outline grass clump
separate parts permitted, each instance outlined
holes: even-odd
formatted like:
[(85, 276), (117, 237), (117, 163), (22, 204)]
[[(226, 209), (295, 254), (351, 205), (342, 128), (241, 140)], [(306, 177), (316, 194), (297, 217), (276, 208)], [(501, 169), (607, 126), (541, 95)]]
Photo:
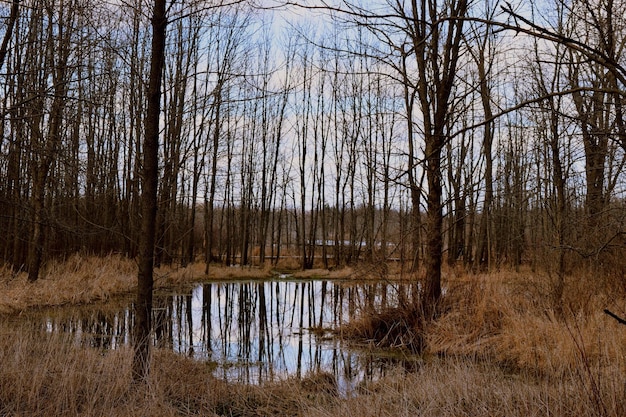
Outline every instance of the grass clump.
[(412, 308), (388, 307), (380, 311), (364, 309), (359, 318), (344, 325), (341, 330), (343, 336), (349, 339), (362, 341), (377, 348), (386, 348), (407, 350), (412, 353), (421, 353), (423, 349), (423, 332), (421, 319), (417, 311)]
[(582, 366), (600, 367), (609, 364), (624, 365), (623, 360), (626, 349), (626, 328), (602, 312), (609, 305), (623, 312), (623, 296), (608, 293), (602, 288), (590, 284), (587, 291), (581, 291), (577, 278), (570, 278), (566, 284), (566, 291), (561, 305), (556, 305), (544, 285), (545, 278), (539, 275), (508, 273), (471, 276), (462, 281), (452, 284), (444, 299), (442, 316), (430, 325), (426, 332), (426, 342), (429, 352), (441, 355), (465, 356), (494, 362), (526, 372), (558, 378)]

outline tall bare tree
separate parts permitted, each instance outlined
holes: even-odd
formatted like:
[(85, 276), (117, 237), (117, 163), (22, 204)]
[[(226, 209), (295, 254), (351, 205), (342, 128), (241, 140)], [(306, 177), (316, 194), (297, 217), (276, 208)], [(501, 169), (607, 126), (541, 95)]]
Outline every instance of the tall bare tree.
[(462, 46), (464, 19), (468, 12), (468, 2), (464, 0), (441, 2), (434, 0), (413, 0), (408, 8), (394, 6), (410, 45), (409, 53), (415, 59), (415, 88), (422, 119), (420, 129), (423, 133), (425, 168), (428, 191), (427, 195), (425, 272), (423, 294), (420, 301), (420, 307), (426, 317), (436, 314), (436, 308), (441, 296), (441, 275), (443, 240), (442, 234), (443, 214), (442, 191), (442, 151), (449, 138), (448, 131), (452, 108), (451, 104), (457, 75), (457, 66)]
[[(50, 173), (62, 143), (62, 126), (70, 75), (69, 60), (72, 49), (72, 38), (76, 29), (74, 25), (75, 7), (71, 0), (69, 4), (62, 0), (58, 5), (52, 2), (43, 5), (44, 12), (33, 22), (38, 22), (39, 28), (45, 60), (44, 70), (48, 75), (41, 74), (36, 83), (41, 89), (37, 99), (38, 107), (33, 108), (32, 127), (33, 166), (32, 221), (28, 262), (28, 278), (31, 282), (38, 279), (42, 260), (46, 235), (46, 191)], [(49, 78), (51, 80), (52, 100), (48, 109), (46, 107)], [(45, 112), (49, 116), (46, 124), (44, 120)], [(38, 36), (35, 31), (33, 36)], [(55, 28), (53, 21), (57, 23)]]
[(145, 381), (149, 376), (150, 352), (150, 343), (153, 285), (154, 250), (155, 244), (157, 207), (159, 147), (159, 130), (161, 107), (161, 90), (166, 40), (167, 19), (166, 14), (166, 0), (154, 0), (151, 20), (152, 32), (150, 70), (147, 93), (147, 113), (145, 123), (145, 136), (143, 142), (143, 157), (141, 211), (142, 217), (139, 250), (139, 260), (138, 283), (135, 307), (133, 376), (134, 381)]

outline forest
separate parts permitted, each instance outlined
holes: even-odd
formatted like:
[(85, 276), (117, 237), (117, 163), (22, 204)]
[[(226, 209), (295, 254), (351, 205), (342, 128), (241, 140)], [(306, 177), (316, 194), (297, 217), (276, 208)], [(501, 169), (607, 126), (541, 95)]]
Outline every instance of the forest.
[(382, 277), (391, 269), (421, 284), (417, 309), (426, 320), (440, 316), (443, 270), (483, 273), (528, 270), (544, 273), (551, 306), (562, 318), (568, 283), (578, 275), (605, 277), (623, 291), (626, 220), (626, 52), (626, 3), (622, 0), (558, 0), (506, 2), (497, 0), (288, 2), (264, 0), (95, 1), (91, 0), (6, 0), (0, 6), (0, 263), (15, 274), (24, 273), (35, 284), (46, 270), (77, 255), (139, 260), (139, 295), (152, 291), (152, 268), (203, 264), (205, 276), (213, 265), (334, 270), (345, 268), (375, 269)]
[[(626, 136), (623, 113), (625, 20), (614, 1), (588, 3), (546, 2), (539, 10), (507, 9), (498, 2), (444, 5), (424, 14), (424, 27), (437, 28), (437, 39), (414, 33), (409, 6), (389, 1), (384, 13), (346, 4), (346, 11), (278, 11), (245, 2), (227, 5), (184, 1), (169, 6), (159, 135), (157, 263), (188, 263), (200, 258), (234, 264), (276, 262), (282, 256), (299, 257), (302, 268), (311, 268), (315, 258), (328, 267), (363, 261), (401, 260), (416, 268), (428, 259), (429, 213), (440, 212), (441, 250), (448, 262), (483, 268), (530, 263), (563, 274), (581, 262), (602, 263), (599, 259), (620, 252), (623, 231), (624, 151)], [(40, 263), (74, 253), (138, 255), (142, 157), (150, 36), (147, 3), (117, 5), (48, 0), (5, 3), (2, 54), (1, 220), (0, 253), (4, 262), (37, 278)], [(538, 17), (535, 27), (521, 20), (531, 12)], [(463, 25), (444, 18), (463, 13)], [(430, 199), (436, 187), (439, 208)], [(420, 35), (428, 41), (416, 46)]]

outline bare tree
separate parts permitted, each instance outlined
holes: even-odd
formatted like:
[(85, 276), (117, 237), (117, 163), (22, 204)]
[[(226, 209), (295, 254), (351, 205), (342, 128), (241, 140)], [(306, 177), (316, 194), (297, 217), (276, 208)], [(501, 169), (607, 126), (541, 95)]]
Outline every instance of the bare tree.
[[(490, 244), (493, 240), (492, 231), (492, 220), (491, 216), (493, 197), (493, 148), (495, 124), (494, 117), (492, 88), (494, 76), (493, 72), (497, 53), (497, 42), (493, 25), (489, 23), (483, 25), (471, 23), (474, 46), (468, 50), (476, 66), (478, 90), (485, 119), (482, 149), (485, 167), (484, 172), (484, 199), (481, 213), (480, 224), (477, 237), (477, 244), (474, 267), (491, 267), (492, 261)], [(488, 0), (484, 2), (486, 17), (488, 21), (493, 21), (495, 13), (498, 9), (498, 2), (493, 3)]]
[(414, 1), (410, 4), (410, 10), (398, 7), (394, 10), (400, 18), (410, 44), (410, 53), (414, 58), (417, 78), (414, 85), (422, 117), (421, 129), (423, 133), (426, 177), (428, 188), (427, 203), (425, 273), (423, 295), (420, 301), (420, 307), (426, 317), (436, 314), (437, 305), (441, 295), (441, 275), (443, 239), (442, 234), (443, 209), (442, 204), (442, 173), (441, 169), (442, 151), (449, 137), (448, 128), (451, 115), (451, 101), (456, 80), (457, 66), (462, 45), (464, 18), (468, 11), (468, 3), (464, 0), (439, 3), (435, 0)]
[[(406, 93), (408, 120), (413, 120), (413, 110), (419, 110), (420, 121), (409, 125), (409, 135), (418, 129), (424, 140), (424, 168), (428, 190), (426, 200), (427, 209), (426, 220), (425, 280), (419, 306), (426, 318), (434, 315), (441, 295), (441, 272), (443, 243), (442, 160), (442, 151), (450, 136), (449, 128), (459, 59), (462, 50), (464, 21), (468, 14), (468, 2), (464, 0), (441, 2), (434, 0), (413, 0), (407, 3), (397, 1), (387, 1), (388, 11), (381, 15), (345, 1), (344, 8), (328, 8), (353, 21), (360, 27), (366, 27), (387, 49), (376, 55), (397, 71), (401, 83), (407, 88)], [(409, 171), (415, 166), (414, 152), (410, 152)], [(411, 182), (417, 196), (416, 180)], [(414, 141), (409, 140), (409, 146), (415, 146)], [(416, 100), (418, 106), (412, 108)]]
[(20, 0), (13, 0), (11, 4), (11, 8), (9, 17), (6, 26), (6, 30), (2, 39), (2, 43), (0, 45), (0, 68), (2, 68), (4, 64), (10, 40), (11, 40), (16, 23), (19, 15), (20, 6)]
[(166, 0), (155, 0), (151, 19), (152, 31), (150, 71), (147, 93), (148, 102), (145, 124), (145, 136), (143, 142), (143, 149), (141, 231), (139, 249), (139, 260), (138, 283), (135, 308), (133, 373), (133, 380), (138, 381), (145, 381), (149, 376), (151, 319), (152, 309), (153, 275), (155, 239), (155, 227), (157, 213), (159, 130), (161, 107), (161, 91), (167, 23), (166, 10)]
[[(38, 28), (42, 37), (45, 60), (45, 67), (49, 73), (35, 81), (40, 89), (37, 106), (33, 108), (31, 123), (34, 155), (33, 166), (34, 175), (33, 179), (32, 222), (28, 260), (28, 278), (31, 282), (38, 279), (44, 250), (46, 227), (46, 190), (50, 172), (58, 154), (62, 139), (62, 128), (65, 99), (69, 84), (69, 59), (72, 48), (72, 37), (75, 29), (74, 24), (74, 8), (72, 4), (66, 4), (62, 3), (58, 5), (51, 3), (43, 5), (45, 12), (38, 19), (34, 19), (34, 23), (42, 25)], [(51, 78), (53, 97), (49, 109), (45, 109), (48, 78)], [(46, 130), (44, 126), (44, 112), (48, 112), (49, 117)], [(56, 28), (52, 27), (54, 21), (58, 22)], [(38, 36), (33, 26), (34, 36)]]

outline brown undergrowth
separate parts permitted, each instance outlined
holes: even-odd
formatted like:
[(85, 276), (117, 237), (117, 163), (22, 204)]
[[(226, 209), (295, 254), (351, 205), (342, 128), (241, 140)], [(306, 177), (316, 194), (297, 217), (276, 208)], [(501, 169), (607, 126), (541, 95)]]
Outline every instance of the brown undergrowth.
[[(0, 314), (15, 313), (32, 308), (47, 306), (58, 306), (70, 304), (84, 304), (100, 301), (105, 301), (112, 297), (135, 291), (137, 276), (137, 265), (135, 261), (115, 254), (104, 257), (87, 256), (76, 254), (63, 261), (51, 261), (43, 270), (39, 279), (33, 283), (28, 282), (26, 273), (13, 271), (6, 267), (0, 267)], [(256, 278), (264, 278), (271, 275), (271, 268), (211, 266), (208, 277), (204, 274), (205, 264), (199, 263), (185, 267), (167, 266), (155, 269), (155, 288), (169, 288), (205, 279)]]
[[(344, 335), (365, 341), (373, 345), (413, 350), (423, 348), (424, 357), (445, 358), (444, 361), (460, 364), (462, 368), (482, 369), (499, 374), (508, 385), (510, 377), (526, 388), (540, 386), (556, 397), (550, 400), (561, 411), (552, 415), (583, 415), (582, 409), (594, 410), (591, 415), (623, 415), (626, 411), (626, 328), (604, 312), (607, 307), (622, 316), (626, 315), (626, 293), (619, 282), (588, 276), (571, 276), (566, 278), (562, 298), (555, 301), (549, 277), (529, 271), (517, 272), (503, 271), (495, 273), (479, 275), (450, 274), (441, 303), (439, 316), (435, 320), (424, 322), (416, 309), (408, 308), (373, 311), (365, 309), (359, 319), (345, 325)], [(580, 405), (571, 409), (581, 413), (565, 412), (566, 408), (559, 398), (567, 393), (571, 402), (576, 395)]]
[(2, 320), (0, 327), (3, 337), (0, 342), (0, 416), (234, 416), (303, 415), (304, 409), (323, 404), (330, 406), (337, 401), (338, 395), (334, 379), (326, 374), (311, 375), (300, 380), (293, 379), (277, 383), (270, 383), (262, 387), (227, 383), (214, 377), (211, 363), (191, 359), (166, 350), (156, 349), (153, 354), (150, 381), (146, 384), (132, 385), (131, 380), (132, 351), (125, 347), (105, 351), (68, 342), (63, 335), (35, 331), (23, 324), (17, 325)]
[[(425, 347), (423, 358), (416, 370), (392, 369), (382, 379), (362, 384), (347, 396), (339, 395), (333, 376), (318, 373), (299, 380), (294, 379), (257, 386), (227, 383), (213, 377), (213, 366), (159, 349), (154, 352), (150, 382), (145, 386), (130, 385), (131, 351), (127, 348), (109, 351), (68, 342), (63, 335), (42, 332), (8, 314), (0, 317), (0, 416), (134, 416), (139, 415), (162, 416), (295, 416), (477, 416), (481, 415), (500, 416), (626, 416), (626, 327), (602, 312), (606, 308), (626, 317), (626, 294), (618, 277), (608, 280), (589, 275), (567, 277), (561, 302), (555, 305), (550, 278), (530, 271), (514, 272), (506, 271), (482, 275), (448, 274), (439, 317), (425, 325), (415, 321), (416, 312), (409, 309), (387, 309), (380, 313), (364, 311), (361, 321), (352, 323), (368, 340), (386, 340), (386, 347), (409, 346), (418, 336)], [(121, 278), (111, 277), (108, 267), (94, 260), (74, 259), (66, 265), (52, 266), (40, 283), (30, 285), (20, 276), (0, 280), (0, 297), (19, 298), (18, 306), (30, 305), (43, 297), (52, 304), (107, 298), (110, 294), (130, 289), (136, 273), (134, 263), (116, 259)], [(188, 269), (181, 271), (158, 271), (158, 285), (175, 285), (186, 281), (198, 271)], [(26, 295), (19, 292), (20, 285), (27, 286)], [(62, 273), (64, 278), (52, 275)]]
[(607, 366), (598, 374), (591, 361), (595, 385), (587, 385), (587, 377), (575, 366), (558, 378), (547, 378), (507, 369), (497, 364), (459, 356), (450, 356), (446, 358), (426, 357), (415, 371), (408, 372), (400, 368), (393, 369), (379, 380), (364, 383), (346, 397), (338, 394), (333, 376), (326, 374), (309, 375), (301, 380), (293, 379), (256, 386), (228, 383), (215, 378), (211, 364), (178, 355), (166, 350), (155, 350), (152, 361), (152, 373), (148, 384), (135, 386), (130, 383), (131, 350), (125, 347), (110, 352), (69, 343), (60, 335), (34, 332), (32, 328), (16, 326), (1, 320), (0, 330), (4, 336), (0, 342), (0, 415), (5, 416), (193, 416), (420, 416), (617, 416), (624, 415), (623, 369), (618, 366)]
[(608, 307), (622, 313), (626, 311), (625, 296), (609, 290), (602, 284), (587, 277), (569, 277), (565, 284), (565, 290), (560, 304), (554, 303), (546, 276), (530, 273), (500, 272), (486, 275), (468, 276), (461, 280), (450, 283), (442, 304), (442, 315), (426, 329), (426, 345), (430, 353), (469, 357), (495, 362), (514, 369), (539, 375), (560, 378), (565, 374), (591, 366), (598, 370), (606, 366), (626, 367), (623, 359), (626, 352), (626, 328), (602, 312)]
[(350, 340), (368, 344), (373, 347), (404, 350), (410, 353), (422, 353), (424, 345), (424, 329), (418, 313), (414, 308), (388, 307), (380, 311), (365, 309), (360, 312), (359, 318), (343, 325), (340, 332), (342, 336)]

